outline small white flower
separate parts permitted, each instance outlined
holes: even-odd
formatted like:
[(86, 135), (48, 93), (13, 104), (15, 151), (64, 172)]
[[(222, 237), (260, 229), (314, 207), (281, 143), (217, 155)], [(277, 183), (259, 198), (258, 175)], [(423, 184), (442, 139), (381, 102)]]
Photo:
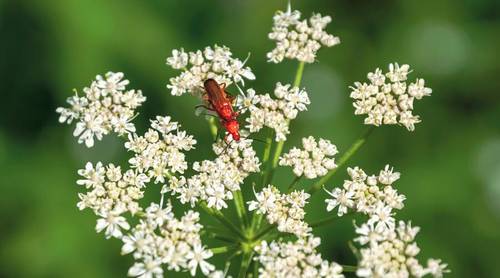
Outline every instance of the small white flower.
[(451, 271), (447, 270), (447, 264), (443, 263), (442, 262), (440, 259), (430, 259), (427, 261), (427, 265), (426, 272), (430, 273), (433, 277), (439, 278), (443, 277), (443, 274)]
[(249, 109), (255, 109), (255, 105), (259, 102), (259, 98), (257, 97), (256, 96), (256, 91), (252, 89), (248, 89), (246, 94), (242, 93), (237, 96), (235, 105), (238, 109), (239, 114), (240, 113), (244, 113)]
[(375, 224), (377, 229), (388, 230), (394, 230), (395, 224), (395, 220), (393, 217), (392, 208), (388, 206), (386, 206), (382, 203), (378, 203), (378, 204), (374, 210), (372, 215), (368, 222), (370, 224)]
[(181, 69), (187, 66), (188, 65), (189, 57), (187, 53), (182, 48), (179, 50), (175, 50), (177, 49), (172, 50), (172, 57), (167, 58), (166, 63), (174, 69)]
[(147, 248), (147, 245), (151, 244), (150, 240), (147, 239), (145, 233), (142, 231), (136, 231), (132, 234), (124, 236), (121, 238), (124, 244), (122, 247), (121, 251), (122, 255), (131, 253), (132, 252), (137, 250), (139, 253), (143, 253), (144, 251), (143, 249)]
[(169, 204), (166, 209), (162, 209), (159, 205), (155, 203), (151, 203), (149, 207), (145, 209), (146, 216), (148, 219), (152, 219), (151, 223), (154, 223), (154, 227), (163, 225), (166, 222), (173, 217), (171, 210), (171, 206)]
[(162, 278), (163, 276), (163, 270), (161, 267), (161, 262), (158, 260), (154, 260), (151, 258), (147, 258), (142, 262), (136, 263), (129, 269), (128, 276), (142, 278)]
[(363, 223), (360, 227), (356, 227), (356, 232), (359, 236), (353, 240), (357, 242), (358, 242), (362, 245), (364, 245), (368, 243), (376, 243), (383, 240), (386, 236), (386, 232), (381, 228), (377, 226), (377, 228), (373, 223), (367, 222), (369, 223)]
[(205, 260), (209, 258), (214, 254), (209, 250), (205, 250), (204, 247), (199, 244), (196, 244), (191, 251), (187, 253), (186, 258), (189, 262), (188, 263), (188, 267), (192, 276), (196, 276), (196, 271), (199, 266), (203, 274), (207, 275), (211, 272), (216, 268)]
[(111, 237), (121, 238), (123, 234), (121, 229), (127, 230), (131, 228), (124, 216), (120, 216), (120, 213), (113, 211), (110, 212), (104, 212), (98, 213), (98, 216), (103, 217), (99, 219), (98, 218), (97, 223), (95, 228), (98, 233), (105, 229), (105, 235), (107, 239)]
[(325, 201), (327, 204), (327, 211), (331, 211), (332, 210), (338, 206), (338, 211), (337, 216), (341, 216), (347, 213), (347, 209), (353, 207), (355, 202), (351, 199), (354, 197), (354, 192), (344, 190), (337, 188), (336, 188), (331, 192), (325, 190), (329, 195), (333, 197), (333, 199), (326, 199)]
[(84, 178), (85, 179), (77, 180), (77, 184), (86, 186), (88, 188), (95, 187), (103, 184), (105, 180), (105, 169), (102, 164), (101, 162), (96, 163), (95, 168), (94, 167), (91, 162), (87, 162), (85, 166), (85, 169), (82, 169), (78, 170), (78, 174)]

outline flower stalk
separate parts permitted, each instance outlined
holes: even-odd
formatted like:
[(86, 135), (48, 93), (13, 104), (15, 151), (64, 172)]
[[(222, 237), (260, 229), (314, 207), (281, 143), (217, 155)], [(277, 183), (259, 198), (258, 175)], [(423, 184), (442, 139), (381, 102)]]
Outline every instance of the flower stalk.
[[(281, 153), (282, 153), (285, 141), (283, 140), (282, 140), (277, 143), (273, 156), (271, 168), (268, 175), (267, 176), (266, 184), (268, 184), (272, 182), (273, 177), (275, 169), (278, 165), (279, 160)], [(305, 64), (303, 61), (300, 61), (297, 68), (294, 80), (293, 87), (299, 87), (301, 83)], [(290, 120), (287, 120), (287, 124), (289, 124)]]
[(240, 230), (219, 211), (208, 207), (205, 203), (201, 203), (200, 206), (206, 213), (212, 216), (218, 221), (225, 226), (242, 240), (246, 240), (247, 238)]

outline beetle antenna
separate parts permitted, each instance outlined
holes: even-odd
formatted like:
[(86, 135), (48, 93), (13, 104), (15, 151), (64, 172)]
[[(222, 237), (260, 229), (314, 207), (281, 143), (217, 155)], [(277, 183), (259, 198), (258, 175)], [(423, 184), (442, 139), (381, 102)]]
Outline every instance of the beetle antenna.
[(226, 147), (218, 154), (216, 153), (217, 156), (219, 156), (225, 153), (226, 153), (226, 152), (232, 141), (230, 142), (226, 142), (226, 141), (225, 139), (221, 140), (226, 144)]
[(259, 142), (263, 143), (267, 145), (269, 143), (265, 141), (257, 138), (247, 137), (241, 137), (247, 139), (248, 139)]

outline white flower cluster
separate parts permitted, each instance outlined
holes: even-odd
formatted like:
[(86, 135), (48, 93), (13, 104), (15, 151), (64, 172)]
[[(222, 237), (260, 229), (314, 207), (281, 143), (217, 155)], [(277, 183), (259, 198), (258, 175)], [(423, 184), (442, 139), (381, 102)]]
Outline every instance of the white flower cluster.
[(326, 191), (334, 199), (326, 199), (327, 207), (328, 212), (338, 207), (337, 215), (341, 216), (348, 212), (349, 209), (365, 214), (371, 217), (369, 222), (375, 223), (382, 228), (389, 229), (393, 229), (395, 224), (392, 211), (394, 209), (402, 209), (404, 205), (405, 196), (397, 192), (391, 185), (400, 178), (400, 173), (396, 172), (387, 164), (385, 169), (380, 171), (379, 176), (373, 175), (369, 176), (361, 169), (357, 167), (353, 168), (348, 168), (348, 173), (352, 180), (345, 180), (342, 188), (335, 188), (332, 192)]
[(321, 139), (317, 142), (314, 137), (310, 136), (306, 138), (302, 138), (302, 144), (304, 149), (293, 148), (287, 153), (280, 157), (279, 165), (284, 166), (289, 166), (293, 167), (293, 171), (296, 176), (299, 177), (303, 176), (309, 179), (312, 179), (326, 175), (328, 171), (337, 167), (333, 156), (338, 153), (336, 146), (332, 144), (329, 140)]
[(288, 194), (281, 194), (277, 188), (271, 185), (267, 185), (260, 193), (255, 193), (256, 201), (251, 201), (247, 202), (249, 206), (249, 211), (257, 210), (256, 213), (265, 215), (267, 220), (271, 224), (277, 224), (277, 231), (295, 234), (298, 237), (305, 237), (309, 235), (312, 229), (304, 220), (305, 213), (304, 208), (310, 195), (302, 191), (295, 191)]
[(126, 149), (133, 152), (134, 156), (129, 161), (132, 168), (137, 169), (140, 173), (144, 173), (156, 183), (164, 183), (166, 179), (173, 173), (183, 173), (188, 167), (183, 151), (187, 151), (193, 149), (196, 142), (192, 135), (187, 135), (185, 131), (179, 131), (180, 126), (177, 122), (173, 122), (169, 116), (157, 116), (156, 119), (151, 121), (151, 128), (142, 136), (135, 134), (130, 134), (128, 140), (125, 144)]
[(248, 128), (250, 132), (257, 132), (265, 126), (275, 130), (276, 135), (275, 138), (276, 141), (282, 141), (286, 140), (286, 135), (289, 134), (289, 121), (296, 118), (299, 111), (305, 111), (310, 102), (307, 92), (291, 85), (283, 85), (277, 82), (274, 94), (277, 99), (273, 99), (269, 94), (261, 95), (255, 95), (253, 90), (249, 91), (247, 96), (242, 96), (238, 102), (248, 106), (250, 113), (249, 117), (246, 119)]
[(78, 120), (73, 135), (78, 138), (78, 143), (84, 143), (88, 147), (94, 146), (94, 137), (101, 141), (103, 136), (113, 131), (121, 135), (135, 132), (135, 128), (134, 124), (130, 122), (133, 118), (135, 114), (135, 109), (139, 107), (146, 99), (140, 90), (130, 90), (126, 91), (125, 87), (129, 84), (129, 80), (123, 80), (123, 73), (118, 73), (108, 72), (104, 77), (97, 75), (96, 80), (92, 82), (90, 86), (83, 89), (85, 95), (81, 97), (76, 94), (72, 97), (68, 98), (67, 101), (72, 107), (68, 108), (60, 107), (55, 111), (60, 114), (59, 122), (71, 124), (73, 120)]
[(353, 240), (364, 246), (360, 250), (361, 257), (356, 273), (358, 277), (422, 277), (429, 274), (439, 278), (443, 276), (443, 273), (450, 272), (446, 269), (447, 265), (436, 259), (428, 259), (426, 268), (419, 263), (416, 257), (419, 253), (420, 249), (414, 240), (419, 231), (419, 227), (412, 227), (410, 223), (399, 221), (398, 227), (390, 230), (383, 230), (370, 223), (365, 223), (360, 227), (356, 227), (356, 233), (360, 236)]
[(262, 241), (261, 244), (255, 247), (257, 253), (256, 260), (262, 265), (259, 269), (259, 277), (293, 278), (314, 277), (343, 278), (342, 271), (342, 266), (334, 262), (330, 262), (322, 259), (321, 254), (315, 250), (320, 244), (320, 238), (310, 236), (306, 238), (300, 238), (294, 242), (288, 242), (274, 241), (269, 244), (265, 241)]
[(163, 270), (162, 265), (166, 265), (167, 269), (176, 272), (188, 270), (192, 276), (195, 276), (198, 268), (206, 275), (213, 273), (215, 266), (205, 261), (213, 255), (210, 250), (206, 250), (201, 241), (200, 236), (200, 232), (203, 227), (199, 222), (199, 213), (192, 211), (187, 211), (183, 217), (177, 219), (172, 212), (172, 207), (169, 202), (164, 209), (158, 204), (152, 203), (145, 211), (145, 215), (135, 227), (131, 229), (130, 233), (122, 237), (123, 245), (122, 250), (122, 254), (126, 254), (133, 253), (133, 256), (136, 261), (133, 266), (129, 269), (128, 276), (145, 278), (154, 277), (163, 277)]
[(233, 57), (229, 47), (215, 45), (214, 47), (206, 47), (203, 51), (199, 50), (195, 52), (186, 53), (183, 49), (172, 51), (172, 57), (167, 58), (166, 63), (174, 69), (183, 69), (182, 73), (176, 77), (170, 78), (170, 83), (166, 87), (171, 90), (171, 94), (175, 96), (179, 96), (188, 92), (195, 94), (203, 92), (203, 82), (211, 77), (219, 83), (224, 83), (229, 86), (232, 83), (244, 83), (244, 78), (251, 80), (256, 78), (249, 67), (245, 67), (245, 62)]
[(322, 46), (331, 47), (340, 43), (339, 38), (327, 33), (324, 29), (331, 21), (331, 17), (327, 16), (323, 17), (319, 14), (313, 14), (309, 21), (300, 19), (301, 14), (298, 10), (292, 11), (289, 5), (287, 12), (277, 11), (273, 18), (273, 25), (272, 30), (267, 37), (276, 42), (276, 46), (271, 52), (267, 53), (267, 57), (270, 62), (277, 63), (281, 62), (284, 58), (291, 59), (296, 59), (303, 62), (309, 63), (313, 63), (316, 57), (316, 53)]
[(105, 167), (99, 161), (95, 166), (88, 162), (84, 169), (79, 169), (78, 174), (83, 178), (77, 181), (77, 184), (85, 186), (88, 192), (78, 194), (80, 200), (77, 205), (80, 210), (87, 208), (92, 209), (96, 215), (102, 218), (97, 221), (96, 230), (99, 232), (105, 230), (106, 238), (114, 237), (118, 238), (122, 236), (122, 229), (129, 230), (129, 225), (122, 214), (128, 211), (133, 215), (142, 210), (137, 201), (143, 197), (143, 191), (144, 183), (148, 181), (148, 177), (133, 170), (128, 170), (123, 174), (120, 167), (110, 164)]
[(190, 203), (192, 207), (200, 200), (206, 201), (208, 207), (214, 207), (219, 210), (227, 207), (226, 200), (233, 199), (233, 191), (240, 190), (240, 186), (248, 175), (259, 171), (260, 162), (254, 150), (251, 145), (252, 140), (248, 139), (242, 139), (239, 141), (231, 141), (228, 145), (220, 139), (213, 147), (215, 153), (219, 154), (215, 160), (205, 160), (201, 162), (195, 162), (192, 169), (199, 173), (188, 178), (181, 176), (180, 178), (172, 177), (168, 184), (163, 189), (164, 192), (171, 191), (178, 196), (181, 203)]
[[(419, 100), (426, 96), (431, 95), (432, 90), (425, 86), (425, 81), (422, 79), (416, 79), (415, 83), (406, 84), (407, 76), (410, 71), (409, 66), (405, 64), (401, 66), (397, 64), (389, 64), (389, 71), (384, 75), (378, 67), (374, 72), (369, 72), (367, 76), (371, 84), (356, 82), (352, 88), (350, 96), (354, 100), (355, 114), (358, 115), (366, 114), (367, 116), (364, 121), (365, 124), (379, 126), (383, 124), (392, 125), (398, 123), (406, 127), (409, 131), (413, 131), (416, 123), (420, 122), (419, 115), (412, 115), (413, 109), (413, 103), (415, 99)], [(390, 82), (386, 84), (386, 77)]]

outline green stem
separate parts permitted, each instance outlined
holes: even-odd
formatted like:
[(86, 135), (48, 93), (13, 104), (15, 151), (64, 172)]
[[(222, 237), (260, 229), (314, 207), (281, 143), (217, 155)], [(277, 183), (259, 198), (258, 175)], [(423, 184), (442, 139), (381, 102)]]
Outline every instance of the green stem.
[(242, 239), (245, 240), (247, 239), (243, 234), (234, 224), (224, 217), (224, 216), (220, 211), (214, 210), (208, 207), (207, 207), (205, 203), (200, 203), (201, 208), (210, 215), (212, 216), (236, 235)]
[(301, 83), (305, 63), (304, 62), (300, 62), (297, 69), (293, 85), (295, 87), (299, 87)]
[(251, 235), (253, 238), (253, 234), (257, 232), (259, 228), (263, 218), (263, 215), (255, 212), (253, 214), (251, 226)]
[(234, 201), (238, 217), (240, 221), (242, 228), (245, 228), (248, 224), (248, 220), (243, 197), (241, 190), (233, 191)]
[(238, 255), (241, 254), (241, 250), (237, 249), (232, 252), (233, 253), (228, 254), (225, 260), (226, 260), (226, 263), (224, 269), (224, 270), (225, 275), (228, 271), (231, 264), (232, 259)]
[(348, 241), (348, 244), (349, 248), (354, 255), (355, 257), (358, 261), (361, 260), (361, 256), (360, 252), (357, 247), (356, 247), (352, 241)]
[(292, 190), (298, 182), (302, 177), (302, 175), (300, 176), (296, 176), (292, 182), (288, 187), (288, 192), (291, 192)]
[(266, 139), (266, 146), (263, 152), (262, 163), (264, 171), (262, 171), (262, 176), (261, 185), (260, 189), (266, 186), (268, 184), (266, 184), (269, 178), (270, 170), (271, 166), (269, 162), (272, 146), (274, 134), (275, 133), (270, 131), (269, 134)]
[(331, 170), (317, 182), (313, 185), (309, 191), (310, 195), (318, 191), (336, 172), (340, 168), (359, 150), (361, 146), (363, 146), (369, 136), (372, 132), (376, 126), (370, 126), (363, 134), (362, 136), (358, 138), (342, 156), (339, 160), (337, 167)]
[(214, 117), (211, 117), (207, 119), (209, 126), (210, 132), (214, 140), (218, 139), (217, 138), (217, 135), (218, 129), (217, 125), (216, 125)]
[(263, 230), (258, 234), (251, 239), (254, 241), (254, 242), (258, 240), (274, 229), (277, 226), (273, 225), (271, 225), (269, 226)]
[(333, 221), (339, 218), (339, 216), (337, 215), (332, 215), (334, 216), (327, 217), (323, 219), (317, 221), (310, 224), (310, 227), (314, 228), (317, 227), (327, 224), (328, 224)]
[(239, 239), (234, 238), (226, 235), (222, 235), (212, 232), (208, 233), (208, 235), (209, 237), (217, 240), (226, 242), (231, 243), (235, 243), (239, 242)]
[[(266, 182), (267, 182), (270, 171), (270, 167), (269, 160), (273, 141), (274, 133), (274, 132), (269, 131), (268, 135), (266, 139), (266, 146), (264, 150), (262, 160), (262, 164), (264, 168), (261, 185), (259, 189), (261, 189), (267, 185)], [(258, 214), (254, 212), (252, 217), (250, 233), (252, 234), (256, 232), (260, 226), (260, 224), (262, 220), (262, 214)]]
[(341, 265), (343, 269), (343, 272), (356, 272), (357, 268), (357, 266), (343, 265)]
[[(282, 140), (284, 141), (279, 141), (277, 145), (273, 156), (272, 165), (271, 169), (269, 170), (269, 174), (266, 182), (268, 183), (272, 182), (274, 171), (278, 164), (279, 158), (283, 149), (284, 143), (286, 141)], [(293, 85), (293, 87), (299, 87), (301, 83), (305, 64), (304, 62), (300, 62), (297, 69)], [(287, 120), (287, 124), (291, 123), (289, 122), (291, 121)]]
[(220, 247), (210, 248), (210, 250), (214, 255), (219, 254), (225, 253), (229, 251), (235, 247), (233, 246), (222, 246)]
[(259, 263), (257, 260), (254, 260), (253, 263), (253, 277), (251, 278), (256, 278), (258, 277)]
[(243, 252), (243, 256), (240, 269), (238, 276), (238, 278), (242, 278), (246, 277), (246, 274), (248, 270), (253, 254), (253, 251)]

